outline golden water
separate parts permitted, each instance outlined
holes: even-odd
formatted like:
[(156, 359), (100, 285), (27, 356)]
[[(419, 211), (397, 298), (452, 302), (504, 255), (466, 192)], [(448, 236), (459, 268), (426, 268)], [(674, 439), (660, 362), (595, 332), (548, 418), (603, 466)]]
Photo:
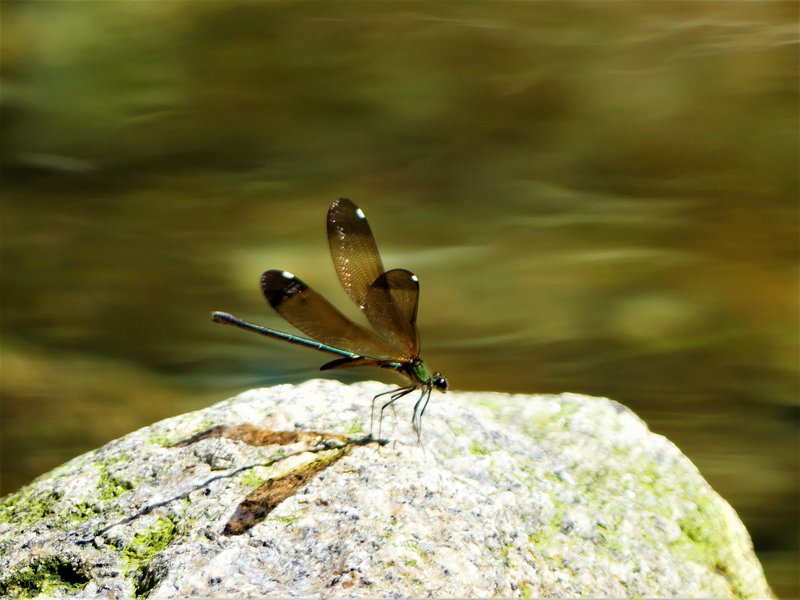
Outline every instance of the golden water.
[[(278, 3), (208, 2), (71, 2), (3, 3), (2, 28), (2, 365), (2, 492), (7, 493), (74, 455), (160, 418), (207, 405), (249, 387), (315, 377), (321, 356), (214, 325), (208, 312), (220, 308), (272, 327), (284, 326), (259, 296), (258, 277), (267, 267), (288, 269), (349, 310), (332, 268), (324, 235), (325, 208), (338, 196), (351, 196), (368, 214), (388, 267), (411, 268), (422, 280), (420, 319), (425, 360), (448, 375), (453, 389), (590, 393), (619, 399), (679, 446), (744, 519), (776, 592), (797, 596), (798, 464), (798, 182), (797, 8), (795, 3)], [(337, 376), (369, 379), (387, 374), (355, 370)]]

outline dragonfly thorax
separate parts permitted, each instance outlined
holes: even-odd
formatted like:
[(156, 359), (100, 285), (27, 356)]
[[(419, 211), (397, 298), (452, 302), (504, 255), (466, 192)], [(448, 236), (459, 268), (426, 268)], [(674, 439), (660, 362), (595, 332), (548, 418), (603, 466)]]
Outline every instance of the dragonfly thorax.
[(422, 360), (418, 358), (410, 362), (403, 364), (399, 370), (407, 375), (415, 386), (435, 389), (442, 392), (446, 392), (448, 385), (446, 378), (439, 372), (430, 373)]

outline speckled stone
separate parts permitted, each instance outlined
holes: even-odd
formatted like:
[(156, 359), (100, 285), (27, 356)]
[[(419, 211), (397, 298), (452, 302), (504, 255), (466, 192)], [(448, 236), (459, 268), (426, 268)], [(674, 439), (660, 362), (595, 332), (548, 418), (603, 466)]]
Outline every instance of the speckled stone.
[[(607, 399), (568, 394), (552, 396), (463, 393), (434, 394), (425, 416), (422, 447), (410, 427), (410, 401), (398, 407), (396, 420), (389, 410), (382, 426), (387, 445), (361, 443), (369, 428), (370, 398), (387, 387), (374, 381), (350, 386), (324, 379), (251, 391), (212, 407), (156, 423), (76, 458), (2, 500), (0, 507), (0, 593), (49, 597), (168, 598), (203, 597), (657, 597), (772, 598), (745, 528), (735, 513), (672, 443), (653, 433), (628, 408)], [(252, 425), (218, 435), (197, 435), (214, 427)], [(314, 433), (270, 437), (274, 431)]]

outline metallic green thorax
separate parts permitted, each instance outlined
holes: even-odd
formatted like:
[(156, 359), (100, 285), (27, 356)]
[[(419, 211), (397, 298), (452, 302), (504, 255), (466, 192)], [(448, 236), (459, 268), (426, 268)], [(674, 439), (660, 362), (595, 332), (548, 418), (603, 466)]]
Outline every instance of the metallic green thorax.
[(431, 377), (424, 363), (418, 359), (408, 365), (408, 372), (411, 377), (424, 384), (429, 384)]
[(410, 379), (412, 383), (415, 387), (420, 384), (425, 386), (431, 383), (431, 376), (424, 363), (421, 359), (418, 358), (410, 362), (387, 362), (380, 364), (384, 368), (393, 369), (403, 374)]
[(418, 358), (408, 362), (381, 362), (380, 365), (383, 368), (392, 369), (397, 371), (407, 377), (411, 382), (414, 387), (430, 386), (432, 382), (433, 378), (422, 360)]

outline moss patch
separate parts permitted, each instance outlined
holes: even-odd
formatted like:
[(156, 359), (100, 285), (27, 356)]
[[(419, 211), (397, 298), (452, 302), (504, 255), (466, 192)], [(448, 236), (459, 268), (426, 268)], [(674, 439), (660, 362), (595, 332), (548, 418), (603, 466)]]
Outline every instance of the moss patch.
[(4, 597), (33, 597), (43, 594), (49, 596), (60, 590), (70, 593), (82, 591), (89, 582), (89, 578), (82, 567), (60, 557), (51, 556), (37, 559), (7, 578), (0, 580), (0, 594)]
[(45, 518), (56, 514), (55, 508), (61, 498), (61, 494), (52, 491), (35, 493), (32, 488), (28, 487), (15, 494), (5, 497), (0, 504), (0, 523), (13, 523), (17, 529), (24, 529)]
[(481, 456), (490, 454), (490, 450), (486, 447), (481, 444), (477, 441), (473, 440), (470, 445), (469, 450), (471, 454), (476, 455), (481, 455)]
[(269, 478), (258, 474), (264, 469), (255, 469), (245, 472), (241, 478), (242, 485), (248, 488), (255, 488), (260, 486), (264, 484)]
[(355, 419), (349, 423), (346, 429), (345, 428), (345, 433), (349, 434), (364, 433), (364, 423), (359, 419)]
[(77, 503), (69, 507), (69, 518), (75, 522), (82, 522), (100, 512), (96, 505), (85, 502)]
[(132, 577), (135, 591), (137, 597), (146, 597), (151, 590), (157, 586), (164, 574), (152, 566), (152, 561), (155, 556), (169, 546), (176, 534), (176, 527), (175, 522), (168, 518), (161, 518), (146, 530), (135, 535), (130, 543), (122, 549), (122, 564), (128, 575)]
[(176, 533), (176, 524), (168, 518), (161, 518), (149, 528), (143, 532), (136, 534), (131, 542), (123, 548), (122, 553), (123, 564), (129, 569), (137, 569), (140, 565), (148, 563), (157, 554), (166, 548), (172, 541)]
[(523, 600), (532, 600), (532, 591), (531, 586), (529, 582), (523, 582), (519, 587), (522, 593)]
[(285, 515), (287, 516), (283, 516), (277, 517), (277, 520), (282, 523), (287, 525), (293, 523), (298, 520), (299, 517), (295, 515)]
[(135, 485), (131, 482), (114, 476), (109, 472), (107, 465), (100, 465), (100, 475), (98, 483), (98, 487), (97, 500), (110, 500), (115, 498), (132, 489)]
[(679, 522), (682, 535), (670, 548), (673, 553), (708, 567), (716, 573), (724, 578), (734, 597), (741, 598), (748, 596), (747, 585), (733, 574), (741, 571), (730, 563), (734, 562), (730, 539), (730, 530), (725, 516), (710, 496), (703, 494), (695, 496), (696, 510), (685, 515)]
[[(9, 495), (0, 500), (0, 523), (13, 525), (16, 531), (23, 530), (43, 521), (60, 526), (83, 521), (103, 511), (95, 502), (112, 500), (134, 488), (135, 482), (123, 479), (112, 474), (107, 464), (98, 461), (94, 466), (98, 473), (97, 486), (94, 497), (78, 502), (65, 500), (60, 492), (42, 488), (34, 483), (21, 489), (17, 492)], [(127, 456), (119, 459), (126, 460)]]

